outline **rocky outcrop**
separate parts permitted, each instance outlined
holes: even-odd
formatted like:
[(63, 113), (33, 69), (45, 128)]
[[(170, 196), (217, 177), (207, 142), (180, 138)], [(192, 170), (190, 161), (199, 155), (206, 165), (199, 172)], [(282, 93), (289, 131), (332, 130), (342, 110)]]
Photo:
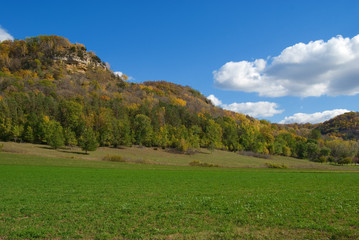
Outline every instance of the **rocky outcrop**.
[(100, 59), (96, 57), (96, 55), (90, 52), (82, 52), (82, 53), (79, 57), (79, 54), (70, 54), (63, 56), (56, 56), (55, 55), (54, 60), (59, 62), (65, 64), (66, 69), (71, 71), (73, 72), (77, 71), (81, 72), (85, 72), (90, 68), (94, 68), (92, 67), (107, 69), (107, 67)]

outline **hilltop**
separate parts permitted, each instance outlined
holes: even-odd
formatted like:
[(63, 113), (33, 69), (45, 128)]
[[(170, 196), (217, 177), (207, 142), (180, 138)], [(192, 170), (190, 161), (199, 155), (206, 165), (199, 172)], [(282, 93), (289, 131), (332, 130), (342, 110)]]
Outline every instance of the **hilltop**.
[(358, 140), (359, 138), (359, 112), (349, 112), (336, 116), (336, 117), (325, 122), (321, 124), (317, 127), (321, 132), (323, 134), (325, 134), (337, 137), (341, 137), (345, 139)]
[(339, 153), (336, 148), (343, 145), (342, 140), (332, 139), (323, 140), (317, 135), (314, 126), (305, 126), (272, 124), (264, 120), (260, 121), (245, 115), (224, 110), (214, 105), (198, 91), (188, 86), (183, 86), (163, 81), (146, 82), (139, 84), (127, 82), (126, 75), (118, 76), (93, 52), (88, 51), (83, 44), (69, 42), (66, 38), (55, 36), (39, 36), (22, 40), (6, 41), (0, 42), (0, 140), (9, 141), (48, 144), (55, 149), (65, 146), (81, 146), (85, 151), (94, 150), (98, 146), (107, 146), (112, 147), (138, 145), (175, 149), (180, 152), (191, 154), (196, 152), (199, 148), (218, 149), (233, 151), (248, 151), (263, 154), (270, 154), (306, 158), (316, 161), (352, 161), (358, 152), (350, 150), (356, 147), (357, 142), (345, 142), (348, 148)]

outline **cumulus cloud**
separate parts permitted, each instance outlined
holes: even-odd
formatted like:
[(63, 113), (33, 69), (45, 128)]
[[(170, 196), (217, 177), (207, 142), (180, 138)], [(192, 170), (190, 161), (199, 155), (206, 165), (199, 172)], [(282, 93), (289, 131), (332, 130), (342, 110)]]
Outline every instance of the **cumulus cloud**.
[(228, 105), (224, 105), (223, 109), (229, 110), (240, 113), (243, 113), (253, 117), (271, 117), (284, 111), (277, 108), (279, 107), (277, 103), (264, 101), (260, 101), (258, 102), (253, 102), (237, 103), (233, 103)]
[(297, 113), (291, 116), (285, 118), (285, 119), (281, 121), (279, 122), (283, 124), (294, 123), (313, 123), (311, 124), (319, 123), (323, 122), (344, 113), (349, 112), (349, 110), (345, 109), (333, 109), (335, 110), (331, 110), (309, 114), (303, 113)]
[(114, 74), (119, 76), (120, 78), (123, 74), (123, 73), (119, 71), (115, 72), (114, 73)]
[(342, 95), (354, 95), (359, 93), (359, 35), (352, 38), (344, 38), (341, 36), (334, 37), (326, 42), (322, 40), (312, 41), (306, 44), (302, 43), (298, 43), (283, 50), (279, 56), (273, 57), (266, 60), (262, 59), (258, 59), (252, 62), (247, 61), (233, 62), (229, 62), (225, 64), (218, 70), (213, 72), (215, 86), (224, 89), (235, 90), (249, 92), (256, 92), (261, 96), (277, 97), (286, 96), (298, 96), (303, 97), (327, 95), (331, 96)]
[(213, 95), (208, 96), (208, 97), (214, 105), (221, 107), (224, 109), (240, 113), (246, 114), (253, 117), (271, 117), (284, 111), (277, 108), (279, 107), (277, 103), (263, 101), (257, 102), (234, 103), (230, 104), (223, 104), (222, 101)]
[(12, 36), (4, 29), (0, 26), (0, 41), (9, 40), (14, 40), (13, 36)]
[(210, 100), (211, 100), (212, 103), (216, 106), (221, 106), (222, 105), (222, 101), (220, 100), (212, 94), (213, 95), (209, 95), (207, 98)]

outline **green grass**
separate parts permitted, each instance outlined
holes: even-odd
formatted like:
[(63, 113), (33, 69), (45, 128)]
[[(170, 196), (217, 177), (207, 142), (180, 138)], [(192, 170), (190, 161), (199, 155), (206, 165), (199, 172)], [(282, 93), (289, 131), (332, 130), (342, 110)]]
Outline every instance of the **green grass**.
[(312, 239), (338, 237), (355, 239), (359, 237), (359, 202), (358, 187), (359, 175), (355, 173), (309, 173), (262, 171), (223, 171), (204, 170), (148, 169), (109, 169), (33, 166), (21, 166), (1, 165), (0, 170), (1, 191), (0, 204), (0, 237), (11, 239), (52, 238), (122, 238), (126, 239), (153, 238), (164, 238), (172, 235), (176, 238), (201, 238), (205, 239), (232, 238), (290, 237), (294, 233), (301, 239)]
[[(33, 153), (0, 153), (0, 239), (84, 239), (300, 239), (359, 239), (359, 174), (351, 169), (346, 172), (325, 169), (279, 169), (257, 168), (211, 168), (173, 165), (142, 164), (103, 161), (95, 160), (104, 150), (79, 158), (73, 158), (65, 153), (47, 149), (39, 150), (36, 145), (26, 145), (26, 148), (36, 148)], [(137, 155), (145, 156), (148, 151), (158, 152), (166, 157), (168, 153), (145, 149), (143, 154), (138, 148)], [(110, 154), (120, 151), (130, 154), (130, 150), (110, 150)], [(54, 152), (55, 157), (47, 155), (47, 151)], [(194, 156), (187, 156), (192, 162)], [(223, 159), (216, 162), (224, 164)], [(31, 155), (37, 153), (43, 156)], [(165, 162), (163, 158), (157, 160)]]

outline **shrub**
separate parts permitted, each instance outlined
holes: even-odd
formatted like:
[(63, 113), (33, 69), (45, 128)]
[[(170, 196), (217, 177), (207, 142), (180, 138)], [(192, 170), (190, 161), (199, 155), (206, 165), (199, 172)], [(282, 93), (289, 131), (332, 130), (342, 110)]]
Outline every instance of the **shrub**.
[(273, 168), (284, 169), (288, 169), (288, 166), (285, 164), (274, 163), (266, 162), (265, 165), (269, 168)]
[(196, 161), (193, 161), (189, 163), (190, 166), (194, 166), (205, 167), (220, 167), (219, 165), (215, 164), (208, 163)]
[(352, 163), (352, 158), (350, 157), (342, 157), (344, 158), (340, 158), (337, 163), (341, 165), (345, 164), (349, 164)]
[(327, 162), (328, 160), (327, 161), (328, 157), (324, 156), (320, 156), (318, 159), (318, 162), (323, 163)]
[(268, 154), (259, 153), (248, 151), (240, 151), (239, 154), (241, 155), (254, 157), (266, 159), (270, 159), (272, 157)]
[(4, 145), (2, 143), (0, 146), (0, 152), (2, 152), (4, 147)]
[(329, 156), (327, 159), (328, 162), (333, 163), (335, 160), (333, 156)]
[(137, 159), (135, 160), (130, 160), (127, 162), (131, 162), (139, 164), (147, 164), (148, 162), (146, 160), (142, 159)]
[(309, 160), (311, 161), (320, 163), (324, 163), (328, 161), (328, 157), (324, 156), (322, 156), (312, 159)]
[(104, 162), (105, 161), (120, 162), (126, 162), (126, 161), (122, 156), (116, 155), (105, 155), (107, 156), (103, 157)]
[(121, 162), (133, 163), (142, 164), (147, 164), (148, 162), (146, 160), (142, 159), (138, 159), (132, 160), (134, 159), (128, 159), (123, 157), (119, 155), (106, 155), (103, 159), (104, 161)]

